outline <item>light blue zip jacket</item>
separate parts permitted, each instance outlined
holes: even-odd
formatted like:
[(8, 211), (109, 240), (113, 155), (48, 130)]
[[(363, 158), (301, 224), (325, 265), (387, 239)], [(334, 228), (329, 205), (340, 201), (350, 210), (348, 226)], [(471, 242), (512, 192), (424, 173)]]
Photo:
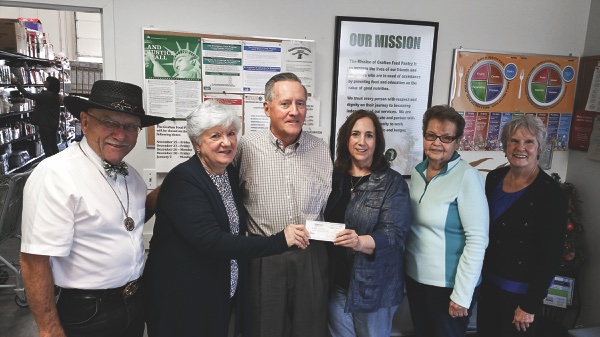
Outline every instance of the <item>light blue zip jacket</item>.
[(440, 172), (427, 183), (426, 178), (426, 169), (429, 163), (428, 158), (413, 169), (409, 185), (414, 221), (406, 242), (406, 274), (419, 283), (439, 287), (453, 288), (450, 299), (460, 306), (468, 308), (470, 306), (474, 289), (479, 284), (484, 255), (488, 243), (489, 213), (484, 187), (484, 178), (477, 170), (473, 168), (455, 152), (452, 158)]

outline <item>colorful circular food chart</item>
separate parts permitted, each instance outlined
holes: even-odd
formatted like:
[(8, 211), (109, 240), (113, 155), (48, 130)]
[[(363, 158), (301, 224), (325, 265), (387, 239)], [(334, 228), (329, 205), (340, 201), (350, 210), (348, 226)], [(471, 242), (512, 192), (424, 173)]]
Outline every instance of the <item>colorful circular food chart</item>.
[(492, 60), (486, 60), (476, 64), (472, 69), (468, 76), (468, 80), (467, 84), (468, 88), (468, 93), (470, 97), (475, 103), (486, 106), (497, 102), (502, 96), (506, 87), (506, 80), (503, 74), (503, 68), (501, 64)]
[(544, 63), (534, 68), (528, 79), (527, 85), (529, 98), (530, 98), (532, 103), (541, 107), (547, 107), (556, 104), (562, 96), (565, 90), (565, 83), (562, 76), (562, 70), (556, 65), (552, 63)]

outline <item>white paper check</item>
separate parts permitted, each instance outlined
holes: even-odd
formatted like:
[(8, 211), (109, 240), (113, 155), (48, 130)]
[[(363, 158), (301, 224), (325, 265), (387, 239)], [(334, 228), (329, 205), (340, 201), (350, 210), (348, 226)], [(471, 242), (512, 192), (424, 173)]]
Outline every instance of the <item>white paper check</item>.
[(331, 241), (331, 242), (335, 239), (335, 235), (339, 232), (345, 229), (345, 223), (335, 223), (318, 221), (310, 220), (306, 220), (305, 227), (308, 231), (310, 235), (310, 240)]

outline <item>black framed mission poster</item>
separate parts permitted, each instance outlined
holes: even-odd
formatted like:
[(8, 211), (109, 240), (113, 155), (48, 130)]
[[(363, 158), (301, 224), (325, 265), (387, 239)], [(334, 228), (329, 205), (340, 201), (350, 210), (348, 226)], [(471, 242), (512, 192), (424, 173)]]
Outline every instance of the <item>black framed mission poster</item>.
[(386, 156), (390, 160), (392, 168), (404, 175), (409, 175), (413, 167), (423, 160), (422, 135), (422, 115), (431, 103), (438, 28), (438, 23), (430, 22), (383, 19), (349, 17), (336, 17), (336, 28), (335, 65), (334, 69), (331, 143), (334, 154), (337, 132), (340, 127), (352, 112), (362, 109), (375, 112), (383, 125), (386, 147)]

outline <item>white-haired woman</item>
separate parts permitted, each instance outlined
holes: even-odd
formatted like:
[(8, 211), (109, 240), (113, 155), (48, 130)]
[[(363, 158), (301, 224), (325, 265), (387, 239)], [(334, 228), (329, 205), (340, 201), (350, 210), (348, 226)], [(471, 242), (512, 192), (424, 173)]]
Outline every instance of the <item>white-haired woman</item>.
[(231, 313), (236, 312), (236, 330), (240, 330), (244, 310), (242, 304), (246, 259), (281, 253), (294, 245), (305, 248), (308, 243), (308, 234), (301, 225), (289, 225), (281, 232), (270, 237), (246, 237), (246, 217), (238, 188), (238, 175), (231, 163), (235, 156), (237, 148), (237, 134), (241, 124), (237, 115), (225, 106), (214, 101), (207, 101), (187, 117), (187, 131), (196, 152), (190, 159), (171, 170), (162, 184), (156, 205), (156, 220), (144, 277), (146, 292), (148, 335), (153, 336), (227, 336)]
[(567, 223), (567, 200), (558, 184), (539, 167), (539, 157), (546, 142), (546, 130), (541, 120), (535, 116), (526, 115), (513, 118), (503, 128), (501, 138), (504, 151), (510, 166), (495, 169), (487, 175), (485, 188), (490, 210), (490, 218), (489, 245), (486, 251), (483, 267), (483, 277), (478, 308), (477, 334), (488, 337), (536, 336), (537, 322), (536, 314), (540, 312), (549, 287), (559, 268), (562, 254)]

